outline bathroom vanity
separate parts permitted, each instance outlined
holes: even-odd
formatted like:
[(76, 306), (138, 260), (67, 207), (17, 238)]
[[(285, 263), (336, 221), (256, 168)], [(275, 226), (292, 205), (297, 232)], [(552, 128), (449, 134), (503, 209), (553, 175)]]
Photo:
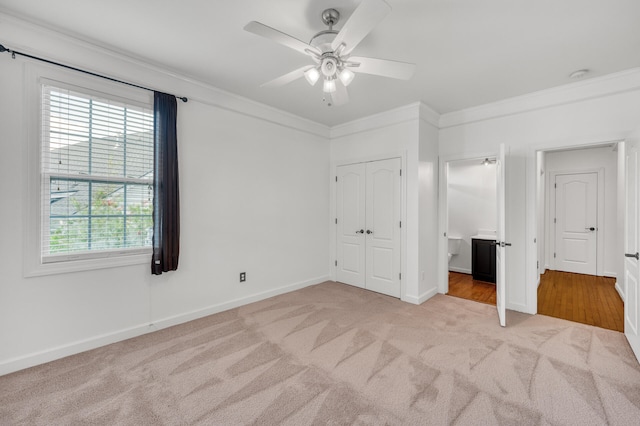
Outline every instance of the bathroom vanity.
[(492, 283), (496, 283), (496, 241), (495, 236), (489, 235), (476, 235), (471, 237), (472, 243), (472, 273), (473, 279)]

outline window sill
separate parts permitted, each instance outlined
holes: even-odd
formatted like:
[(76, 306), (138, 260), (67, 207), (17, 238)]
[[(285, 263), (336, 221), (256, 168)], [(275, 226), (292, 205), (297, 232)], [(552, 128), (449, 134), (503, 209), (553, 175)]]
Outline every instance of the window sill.
[(143, 264), (148, 264), (150, 269), (151, 257), (151, 250), (147, 253), (135, 254), (93, 259), (83, 259), (60, 262), (44, 263), (38, 263), (30, 265), (25, 265), (24, 277), (33, 277), (60, 274), (84, 271), (95, 270), (134, 265)]

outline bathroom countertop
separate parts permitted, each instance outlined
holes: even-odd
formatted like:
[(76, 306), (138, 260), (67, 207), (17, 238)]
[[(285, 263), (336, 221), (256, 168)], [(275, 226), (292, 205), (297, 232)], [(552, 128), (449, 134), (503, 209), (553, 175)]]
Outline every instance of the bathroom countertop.
[(495, 241), (496, 239), (496, 235), (482, 235), (481, 234), (477, 235), (471, 236), (471, 239), (475, 239), (490, 240)]

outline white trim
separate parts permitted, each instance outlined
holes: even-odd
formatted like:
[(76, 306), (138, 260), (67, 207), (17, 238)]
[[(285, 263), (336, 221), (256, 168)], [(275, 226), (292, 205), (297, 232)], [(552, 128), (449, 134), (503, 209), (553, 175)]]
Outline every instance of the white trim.
[[(142, 264), (151, 262), (150, 248), (144, 248), (132, 250), (112, 251), (99, 258), (92, 258), (101, 255), (97, 252), (86, 256), (80, 255), (77, 260), (50, 262), (54, 258), (62, 260), (63, 256), (56, 256), (49, 258), (49, 262), (44, 262), (41, 250), (44, 214), (41, 208), (42, 199), (41, 142), (41, 106), (41, 84), (53, 84), (77, 90), (86, 90), (91, 93), (98, 93), (102, 96), (112, 96), (104, 94), (110, 93), (120, 101), (132, 101), (137, 105), (144, 104), (148, 108), (153, 106), (152, 96), (150, 92), (101, 79), (97, 77), (80, 74), (76, 72), (34, 62), (25, 62), (23, 66), (24, 70), (25, 90), (24, 116), (26, 141), (23, 145), (23, 168), (28, 171), (23, 188), (25, 196), (22, 201), (25, 214), (23, 218), (23, 276), (31, 277)], [(79, 256), (70, 254), (71, 259)]]
[(479, 106), (441, 115), (439, 124), (440, 130), (461, 125), (524, 113), (556, 106), (564, 105), (613, 95), (621, 93), (640, 89), (640, 67), (610, 74), (535, 92)]
[(405, 302), (414, 304), (419, 305), (423, 303), (437, 294), (438, 294), (438, 289), (439, 288), (435, 287), (428, 291), (416, 297), (417, 296), (407, 296), (401, 300)]
[[(330, 214), (329, 216), (331, 229), (329, 243), (330, 259), (330, 279), (335, 281), (337, 274), (337, 268), (335, 264), (337, 257), (337, 227), (335, 223), (335, 218), (337, 218), (337, 211), (336, 198), (337, 194), (335, 177), (337, 176), (337, 168), (346, 165), (370, 162), (396, 158), (400, 158), (402, 174), (401, 181), (401, 219), (402, 223), (407, 225), (407, 164), (407, 151), (378, 155), (335, 161), (331, 160), (330, 187)], [(400, 272), (403, 278), (400, 281), (400, 300), (404, 301), (409, 297), (414, 297), (405, 295), (406, 291), (407, 273), (407, 226), (403, 225), (400, 234), (401, 241), (400, 242)]]
[(418, 106), (419, 110), (419, 116), (421, 120), (429, 124), (437, 129), (439, 129), (440, 114), (428, 105), (422, 102), (420, 102)]
[(310, 286), (319, 284), (331, 280), (327, 275), (272, 289), (222, 303), (213, 305), (208, 307), (156, 320), (149, 324), (151, 331), (159, 330), (211, 315), (245, 305)]
[(328, 275), (304, 281), (262, 292), (205, 308), (135, 326), (77, 341), (45, 350), (6, 360), (0, 363), (0, 376), (62, 358), (128, 339), (207, 316), (282, 294), (324, 282), (328, 280)]
[(135, 337), (149, 332), (149, 325), (145, 323), (136, 326), (123, 329), (115, 332), (102, 334), (68, 344), (32, 353), (0, 362), (0, 376), (45, 363), (114, 343)]
[[(288, 128), (329, 139), (330, 130), (328, 126), (223, 90), (193, 78), (186, 77), (179, 72), (154, 63), (137, 59), (112, 50), (94, 40), (86, 41), (77, 35), (64, 33), (43, 23), (35, 23), (0, 10), (0, 37), (6, 47), (50, 60), (86, 70), (118, 79), (168, 92), (180, 92), (176, 95), (189, 97), (189, 102), (196, 101)], [(134, 66), (138, 72), (122, 72), (123, 65)], [(34, 61), (18, 55), (15, 60), (27, 63)], [(150, 79), (145, 71), (155, 74)], [(157, 81), (167, 82), (165, 86)], [(50, 52), (55, 52), (56, 56), (52, 56)]]
[[(449, 268), (448, 257), (448, 236), (444, 236), (448, 233), (448, 168), (450, 162), (470, 160), (480, 160), (490, 157), (497, 157), (497, 152), (482, 151), (484, 152), (474, 152), (455, 154), (444, 156), (439, 158), (439, 180), (438, 203), (439, 212), (438, 229), (438, 264), (440, 264), (437, 289), (439, 293), (447, 294), (449, 289), (449, 282), (448, 271), (456, 268)], [(462, 272), (466, 274), (472, 272)]]
[[(557, 227), (552, 225), (552, 215), (554, 214), (556, 205), (556, 192), (553, 186), (556, 182), (557, 176), (562, 175), (585, 174), (596, 173), (597, 177), (597, 218), (596, 251), (596, 276), (604, 276), (604, 248), (605, 234), (611, 230), (605, 229), (604, 211), (605, 207), (605, 172), (604, 168), (592, 168), (593, 169), (557, 170), (547, 171), (546, 173), (550, 178), (547, 183), (547, 187), (545, 191), (546, 203), (549, 207), (547, 220), (545, 222), (548, 228), (546, 237), (548, 240), (553, 253), (557, 253), (556, 242), (557, 244)], [(558, 271), (555, 258), (549, 257), (551, 269)]]
[[(367, 131), (375, 130), (414, 120), (421, 118), (421, 103), (414, 103), (408, 105), (354, 120), (349, 122), (331, 127), (329, 137), (334, 139)], [(423, 109), (426, 116), (429, 108), (425, 105)]]
[(619, 286), (619, 281), (616, 281), (615, 286), (615, 288), (620, 297), (624, 304), (626, 302), (625, 300), (625, 296), (620, 285)]
[(448, 269), (449, 272), (454, 272), (466, 274), (471, 276), (472, 272), (470, 269), (457, 267), (453, 266), (449, 266)]
[[(565, 139), (528, 145), (526, 152), (526, 189), (525, 193), (526, 213), (526, 273), (525, 281), (527, 310), (522, 312), (537, 314), (537, 290), (540, 280), (540, 275), (534, 266), (538, 260), (544, 264), (545, 271), (553, 269), (548, 262), (549, 254), (545, 252), (545, 259), (538, 259), (538, 250), (535, 241), (537, 237), (537, 227), (538, 215), (536, 182), (539, 165), (537, 161), (537, 152), (546, 152), (564, 149), (578, 149), (622, 142), (624, 139), (615, 134), (610, 134), (598, 140), (588, 140), (580, 142)], [(545, 190), (545, 198), (549, 191)], [(545, 208), (545, 216), (547, 211)]]

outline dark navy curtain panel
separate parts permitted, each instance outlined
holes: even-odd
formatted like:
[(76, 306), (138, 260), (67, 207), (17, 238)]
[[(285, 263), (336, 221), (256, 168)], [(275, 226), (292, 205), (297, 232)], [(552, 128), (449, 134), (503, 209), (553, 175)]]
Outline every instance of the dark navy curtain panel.
[(153, 214), (154, 222), (152, 262), (151, 266), (152, 274), (158, 275), (168, 271), (177, 270), (179, 254), (180, 226), (178, 157), (177, 146), (177, 101), (174, 95), (154, 91), (155, 130), (154, 135), (154, 209)]

